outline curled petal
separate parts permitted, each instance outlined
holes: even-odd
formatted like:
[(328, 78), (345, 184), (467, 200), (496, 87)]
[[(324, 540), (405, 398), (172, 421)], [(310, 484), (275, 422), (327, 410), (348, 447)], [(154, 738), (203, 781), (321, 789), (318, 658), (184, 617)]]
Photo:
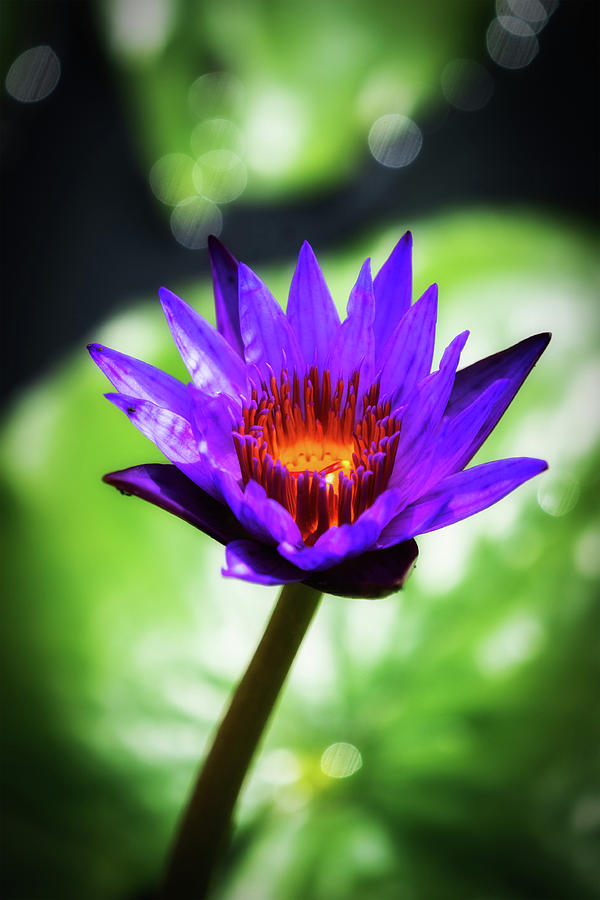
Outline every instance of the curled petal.
[(226, 544), (242, 536), (244, 531), (229, 509), (200, 488), (172, 464), (145, 464), (107, 474), (102, 480), (115, 487), (124, 494), (136, 496), (179, 517), (221, 543)]

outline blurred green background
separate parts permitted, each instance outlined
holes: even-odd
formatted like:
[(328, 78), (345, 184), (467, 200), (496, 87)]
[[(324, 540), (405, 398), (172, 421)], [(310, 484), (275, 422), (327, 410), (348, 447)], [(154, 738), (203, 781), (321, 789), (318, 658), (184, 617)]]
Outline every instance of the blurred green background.
[[(366, 255), (378, 266), (408, 226), (415, 238), (415, 297), (437, 280), (441, 295), (436, 358), (455, 333), (470, 328), (465, 364), (539, 331), (554, 331), (551, 346), (476, 461), (521, 454), (548, 458), (551, 470), (477, 517), (421, 539), (418, 566), (402, 594), (377, 602), (326, 598), (303, 646), (239, 807), (237, 828), (214, 895), (222, 900), (591, 900), (600, 894), (599, 635), (598, 583), (600, 562), (598, 377), (600, 373), (597, 234), (586, 216), (512, 197), (511, 202), (449, 203), (443, 193), (433, 209), (415, 204), (409, 220), (402, 202), (362, 221), (359, 199), (342, 235), (315, 247), (340, 310)], [(92, 338), (185, 377), (153, 291), (133, 292), (108, 316), (90, 316), (76, 346), (9, 400), (0, 436), (4, 596), (3, 661), (3, 853), (6, 898), (88, 900), (152, 898), (175, 822), (213, 729), (263, 630), (277, 591), (220, 578), (224, 550), (182, 522), (100, 484), (102, 473), (161, 457), (101, 395), (108, 386), (81, 348)], [(205, 230), (217, 227), (238, 257), (243, 250), (227, 237), (267, 215), (283, 224), (283, 205), (327, 196), (337, 188), (354, 190), (380, 170), (408, 184), (422, 144), (442, 142), (445, 117), (475, 116), (502, 91), (501, 69), (525, 79), (558, 4), (548, 2), (358, 3), (174, 3), (147, 1), (96, 4), (93, 27), (120, 100), (142, 191), (155, 211), (159, 240), (194, 258), (159, 277), (214, 321), (210, 283), (189, 273), (206, 268)], [(248, 241), (251, 263), (284, 304), (295, 258)], [(53, 69), (46, 57), (45, 81), (5, 76), (12, 102), (53, 101), (16, 95), (50, 85)], [(474, 181), (483, 162), (466, 151)], [(27, 29), (11, 6), (13, 34)], [(69, 246), (56, 264), (69, 268)]]

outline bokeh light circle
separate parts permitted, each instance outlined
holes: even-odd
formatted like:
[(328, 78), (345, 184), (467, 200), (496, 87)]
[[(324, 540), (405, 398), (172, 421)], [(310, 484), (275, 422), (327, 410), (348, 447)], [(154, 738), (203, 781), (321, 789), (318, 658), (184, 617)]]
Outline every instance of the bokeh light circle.
[(528, 23), (514, 16), (498, 16), (491, 22), (486, 35), (486, 43), (489, 54), (496, 64), (506, 69), (520, 69), (531, 63), (538, 53), (539, 45), (535, 32)]
[(229, 150), (241, 157), (245, 150), (245, 141), (242, 133), (232, 120), (221, 118), (213, 118), (200, 121), (193, 129), (190, 140), (192, 151), (196, 158), (205, 153), (215, 150)]
[(414, 121), (408, 117), (400, 114), (387, 114), (376, 120), (371, 127), (368, 138), (369, 147), (373, 156), (381, 165), (391, 168), (398, 168), (408, 166), (416, 159), (422, 147), (423, 139), (421, 131)]
[(330, 777), (339, 779), (348, 777), (352, 775), (362, 767), (362, 757), (359, 751), (354, 745), (344, 742), (339, 742), (331, 745), (323, 752), (320, 763), (321, 769), (324, 774)]
[(194, 167), (193, 174), (196, 190), (205, 197), (217, 203), (226, 203), (235, 200), (245, 189), (247, 182), (247, 171), (245, 165), (236, 154), (229, 150), (212, 150), (199, 157)]
[(565, 515), (573, 509), (579, 499), (580, 489), (578, 479), (571, 473), (566, 471), (551, 472), (549, 477), (543, 479), (539, 485), (537, 495), (539, 505), (546, 513), (555, 517), (560, 517)]
[(175, 206), (198, 191), (193, 177), (194, 161), (190, 156), (182, 153), (171, 153), (162, 157), (153, 165), (149, 174), (150, 186), (155, 196), (162, 202), (171, 206)]
[(240, 112), (244, 95), (244, 87), (241, 81), (231, 73), (221, 71), (207, 73), (196, 79), (189, 88), (188, 97), (191, 112), (203, 120), (209, 118), (235, 118)]
[(189, 249), (201, 249), (207, 245), (207, 239), (210, 234), (218, 235), (222, 232), (223, 221), (221, 212), (217, 206), (205, 197), (196, 196), (188, 198), (180, 203), (173, 209), (170, 220), (171, 231), (178, 242), (183, 246)]
[(53, 92), (59, 81), (61, 73), (60, 61), (54, 51), (48, 45), (40, 45), (26, 50), (17, 57), (9, 68), (5, 81), (6, 90), (13, 98), (21, 102), (30, 103), (37, 102), (46, 98)]

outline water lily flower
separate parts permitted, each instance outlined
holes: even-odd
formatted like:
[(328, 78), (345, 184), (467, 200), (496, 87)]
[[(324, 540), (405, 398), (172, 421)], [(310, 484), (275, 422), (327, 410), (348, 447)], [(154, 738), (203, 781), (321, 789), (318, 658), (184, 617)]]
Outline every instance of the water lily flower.
[(170, 290), (160, 289), (160, 299), (174, 340), (192, 380), (188, 385), (150, 365), (98, 344), (89, 345), (90, 354), (117, 391), (106, 395), (171, 463), (140, 465), (104, 476), (105, 481), (181, 517), (226, 546), (225, 575), (269, 585), (302, 582), (322, 592), (359, 597), (385, 596), (401, 587), (417, 556), (416, 536), (450, 525), (486, 508), (547, 467), (544, 460), (528, 458), (505, 459), (467, 467), (495, 426), (550, 340), (550, 334), (538, 334), (467, 367), (457, 368), (469, 332), (460, 333), (444, 351), (438, 368), (432, 372), (438, 291), (434, 284), (412, 305), (411, 236), (407, 231), (373, 280), (367, 259), (351, 292), (344, 321), (340, 318), (310, 244), (301, 247), (285, 313), (255, 272), (236, 260), (215, 237), (209, 246), (215, 295), (216, 328)]

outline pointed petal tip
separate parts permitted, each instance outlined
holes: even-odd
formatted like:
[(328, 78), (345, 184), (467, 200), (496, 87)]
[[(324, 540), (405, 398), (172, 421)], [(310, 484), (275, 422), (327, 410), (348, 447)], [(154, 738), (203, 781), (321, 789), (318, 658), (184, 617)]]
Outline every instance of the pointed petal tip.
[(228, 261), (233, 261), (237, 266), (238, 262), (231, 252), (219, 238), (213, 234), (209, 234), (207, 240), (207, 246), (210, 257), (219, 256), (225, 257)]
[(253, 285), (259, 284), (260, 280), (253, 270), (249, 266), (242, 262), (239, 262), (238, 273), (239, 285), (246, 287)]

